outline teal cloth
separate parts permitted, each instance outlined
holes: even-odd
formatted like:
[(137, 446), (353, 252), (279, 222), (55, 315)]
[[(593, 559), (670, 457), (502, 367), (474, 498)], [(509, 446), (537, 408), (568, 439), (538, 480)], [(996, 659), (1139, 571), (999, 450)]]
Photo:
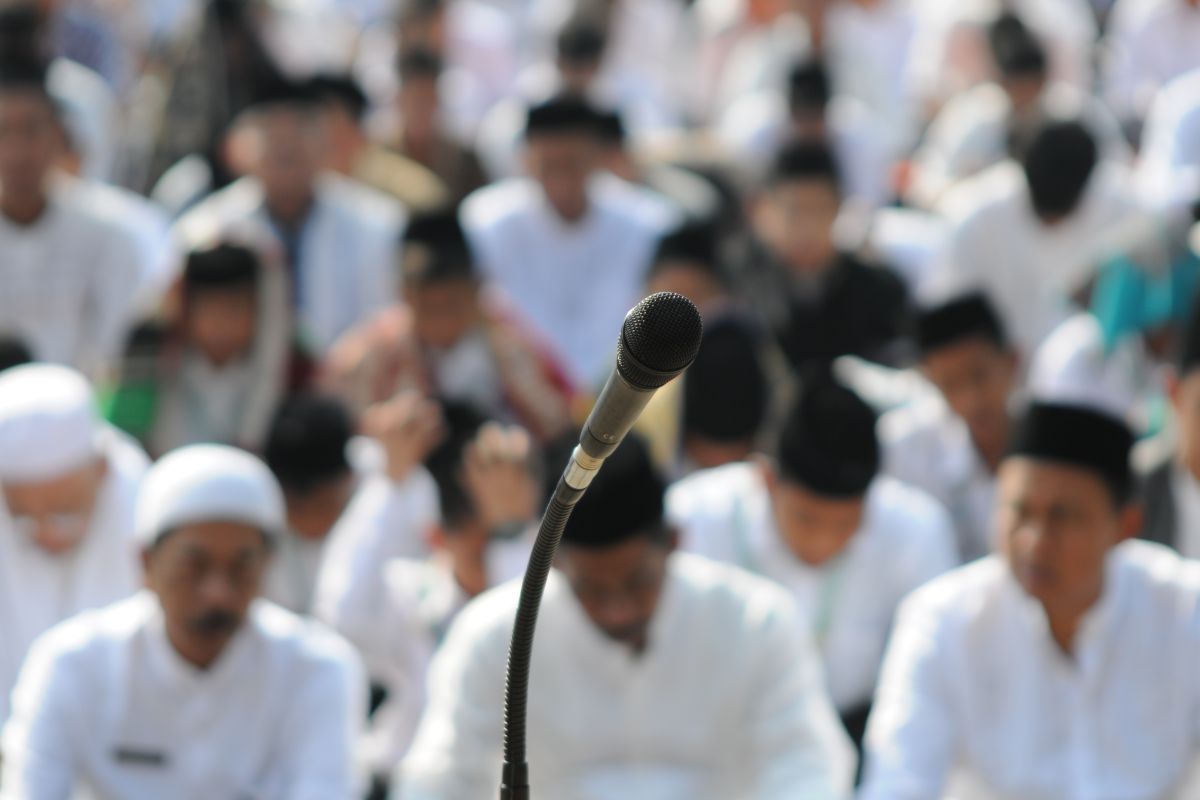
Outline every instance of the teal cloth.
[(1186, 249), (1174, 260), (1169, 269), (1153, 272), (1137, 265), (1128, 255), (1112, 259), (1101, 267), (1092, 295), (1090, 311), (1100, 323), (1104, 336), (1106, 351), (1111, 353), (1119, 343), (1129, 336), (1169, 324), (1185, 324), (1200, 280), (1200, 257)]

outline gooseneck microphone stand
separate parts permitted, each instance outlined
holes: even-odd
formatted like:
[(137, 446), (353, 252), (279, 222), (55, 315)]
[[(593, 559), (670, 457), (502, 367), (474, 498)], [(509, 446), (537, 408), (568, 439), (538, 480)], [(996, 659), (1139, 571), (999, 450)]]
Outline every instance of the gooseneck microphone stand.
[(510, 646), (506, 682), (501, 800), (530, 800), (526, 746), (527, 707), (532, 646), (539, 609), (549, 571), (569, 517), (606, 458), (616, 449), (656, 390), (684, 371), (698, 354), (702, 332), (700, 316), (690, 301), (678, 294), (662, 292), (646, 298), (627, 314), (618, 342), (616, 370), (610, 376), (585, 425), (580, 440), (548, 504), (533, 547), (521, 589)]

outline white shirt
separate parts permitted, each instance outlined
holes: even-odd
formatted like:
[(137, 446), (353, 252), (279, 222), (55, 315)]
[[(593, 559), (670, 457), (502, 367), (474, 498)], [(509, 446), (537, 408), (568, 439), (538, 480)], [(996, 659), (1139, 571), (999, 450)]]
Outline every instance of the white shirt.
[(1187, 208), (1200, 197), (1200, 67), (1174, 80), (1159, 90), (1151, 107), (1143, 130), (1138, 173), (1139, 186), (1147, 202), (1166, 208), (1182, 205)]
[(1106, 83), (1107, 100), (1121, 117), (1143, 117), (1160, 87), (1192, 69), (1200, 68), (1200, 49), (1195, 45), (1200, 39), (1200, 9), (1191, 6), (1184, 0), (1118, 0), (1111, 11), (1107, 42), (1110, 49)]
[(895, 609), (908, 592), (957, 564), (953, 530), (945, 511), (930, 497), (884, 476), (876, 480), (868, 491), (863, 522), (841, 555), (820, 568), (804, 564), (789, 550), (778, 531), (760, 467), (745, 462), (694, 473), (668, 489), (667, 516), (680, 530), (684, 550), (749, 570), (781, 585), (793, 595), (801, 612), (799, 635), (814, 638), (821, 649), (830, 695), (839, 711), (850, 711), (870, 701)]
[(18, 336), (29, 346), (37, 360), (70, 365), (93, 377), (120, 354), (140, 280), (145, 271), (138, 246), (127, 230), (99, 214), (68, 181), (52, 186), (45, 211), (33, 224), (21, 227), (0, 214), (0, 333)]
[(105, 429), (103, 439), (108, 471), (102, 482), (87, 532), (76, 550), (53, 556), (35, 545), (24, 533), (15, 530), (8, 510), (0, 497), (0, 643), (0, 725), (8, 717), (9, 697), (27, 650), (36, 638), (58, 622), (84, 610), (99, 607), (131, 595), (142, 583), (139, 549), (133, 536), (135, 497), (150, 460), (135, 442), (114, 429)]
[(549, 205), (537, 183), (526, 179), (511, 179), (480, 189), (463, 201), (462, 224), (488, 278), (511, 299), (516, 309), (547, 339), (578, 386), (590, 387), (602, 380), (613, 363), (617, 338), (627, 311), (644, 296), (644, 278), (659, 239), (680, 218), (673, 206), (653, 192), (632, 185), (605, 173), (596, 175), (588, 188), (590, 208), (578, 223), (565, 223)]
[(151, 200), (125, 188), (94, 180), (85, 180), (75, 182), (85, 200), (97, 214), (126, 229), (138, 247), (143, 271), (139, 283), (139, 289), (133, 300), (134, 313), (145, 315), (157, 310), (157, 304), (177, 276), (180, 266), (180, 256), (170, 235), (170, 219), (166, 211)]
[(992, 552), (991, 524), (995, 493), (995, 477), (981, 458), (971, 439), (967, 426), (940, 398), (933, 398), (891, 411), (880, 419), (880, 437), (884, 455), (884, 470), (895, 478), (925, 491), (940, 501), (950, 514), (957, 534), (958, 551), (962, 561), (969, 561)]
[(1066, 657), (1053, 640), (1042, 607), (1023, 592), (1000, 557), (988, 557), (946, 575), (911, 596), (901, 609), (885, 663), (874, 712), (867, 733), (867, 770), (862, 799), (969, 798), (973, 800), (1151, 800), (1195, 797), (1200, 784), (1178, 785), (1200, 747), (1200, 688), (1195, 674), (1200, 652), (1200, 576), (1196, 565), (1155, 544), (1131, 540), (1110, 553), (1103, 597), (1084, 619), (1076, 638), (1073, 657)]
[(77, 617), (52, 630), (35, 644), (14, 695), (13, 716), (4, 730), (3, 798), (17, 800), (65, 800), (83, 786), (94, 796), (140, 800), (255, 797), (270, 800), (346, 800), (359, 797), (352, 770), (351, 746), (365, 711), (365, 682), (351, 649), (336, 636), (265, 601), (255, 601), (243, 626), (210, 670), (200, 671), (179, 657), (167, 638), (158, 598), (144, 591), (126, 601)]
[(831, 4), (825, 14), (825, 46), (829, 54), (835, 92), (857, 98), (870, 109), (873, 117), (881, 120), (890, 153), (911, 146), (918, 108), (908, 89), (905, 70), (916, 25), (913, 3), (909, 0), (883, 0), (875, 3), (843, 2)]
[[(363, 749), (365, 759), (374, 773), (387, 774), (396, 767), (410, 744), (425, 705), (425, 675), (431, 657), (453, 618), (469, 599), (441, 554), (428, 555), (426, 539), (438, 516), (436, 487), (427, 472), (421, 468), (397, 486), (380, 477), (351, 506), (329, 534), (326, 554), (317, 576), (312, 612), (352, 642), (360, 653), (372, 678), (387, 688), (389, 696), (376, 713)], [(489, 584), (494, 585), (522, 575), (532, 542), (528, 537), (510, 542), (493, 542), (488, 549)]]
[[(821, 671), (809, 642), (797, 633), (794, 606), (780, 589), (740, 571), (684, 554), (672, 555), (645, 651), (639, 655), (606, 637), (592, 624), (563, 577), (552, 571), (546, 587), (533, 648), (528, 718), (530, 783), (539, 796), (576, 800), (693, 800), (829, 798), (847, 796), (855, 757), (820, 686)], [(519, 588), (514, 582), (476, 598), (459, 616), (430, 670), (430, 706), (399, 779), (403, 796), (411, 800), (475, 800), (492, 795), (498, 787), (506, 658)]]
[(1071, 296), (1093, 276), (1104, 256), (1141, 236), (1143, 221), (1128, 174), (1121, 166), (1103, 161), (1096, 166), (1078, 207), (1065, 219), (1050, 227), (1039, 222), (1032, 209), (1023, 172), (1015, 162), (1005, 161), (964, 182), (944, 196), (940, 206), (953, 225), (946, 261), (935, 270), (925, 292), (947, 296), (978, 288), (988, 294), (1021, 352), (1028, 357), (1051, 330), (1069, 314), (1072, 304)]
[[(397, 290), (395, 254), (405, 220), (403, 209), (388, 198), (340, 176), (326, 174), (317, 179), (315, 201), (299, 237), (299, 264), (293, 277), (298, 283), (298, 321), (302, 337), (319, 352), (323, 352), (338, 336), (395, 301)], [(175, 228), (184, 244), (210, 243), (224, 229), (242, 220), (256, 219), (269, 224), (263, 205), (263, 187), (252, 178), (244, 178), (205, 199), (182, 217)]]

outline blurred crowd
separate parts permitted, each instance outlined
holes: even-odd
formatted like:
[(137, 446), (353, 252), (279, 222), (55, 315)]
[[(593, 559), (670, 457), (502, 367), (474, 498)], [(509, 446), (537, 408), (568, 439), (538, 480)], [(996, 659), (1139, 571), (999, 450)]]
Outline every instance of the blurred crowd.
[[(515, 599), (507, 583), (523, 573), (542, 507), (612, 366), (624, 314), (649, 293), (676, 292), (696, 303), (705, 328), (696, 364), (657, 394), (572, 523), (546, 599), (542, 705), (532, 711), (536, 787), (559, 800), (709, 798), (1005, 798), (1187, 797), (1186, 767), (1199, 753), (1200, 565), (1200, 264), (1200, 3), (1195, 0), (0, 0), (0, 798), (218, 798), (475, 798), (498, 785), (504, 659)], [(1096, 497), (1037, 499), (1080, 476), (1036, 472), (1066, 465), (1098, 483)], [(706, 791), (664, 775), (708, 763)], [(1039, 514), (1046, 529), (1023, 551), (1021, 519)], [(1104, 660), (1105, 647), (1133, 649), (1150, 661)]]

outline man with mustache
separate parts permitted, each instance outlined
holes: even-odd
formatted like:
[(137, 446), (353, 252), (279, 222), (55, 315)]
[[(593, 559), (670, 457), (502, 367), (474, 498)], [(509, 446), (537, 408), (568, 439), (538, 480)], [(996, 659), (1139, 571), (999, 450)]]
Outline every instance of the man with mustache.
[(866, 737), (866, 778), (862, 800), (926, 800), (951, 797), (978, 800), (1061, 800), (1065, 798), (1121, 798), (1128, 800), (1199, 797), (1194, 765), (1200, 749), (1200, 691), (1195, 668), (1200, 661), (1200, 566), (1159, 545), (1130, 539), (1140, 530), (1140, 515), (1131, 501), (1130, 430), (1119, 420), (1081, 406), (1037, 403), (1018, 419), (1009, 452), (999, 465), (994, 529), (999, 552), (942, 576), (911, 594), (899, 611)]
[(267, 467), (251, 455), (222, 445), (196, 445), (171, 452), (150, 470), (137, 500), (136, 532), (143, 548), (146, 590), (127, 600), (76, 617), (51, 630), (33, 645), (13, 696), (13, 712), (2, 738), (3, 758), (0, 795), (5, 798), (68, 798), (80, 787), (97, 796), (134, 800), (224, 798), (343, 800), (357, 796), (350, 752), (364, 711), (365, 685), (360, 666), (348, 645), (333, 634), (256, 597), (274, 544), (286, 525), (282, 493)]

